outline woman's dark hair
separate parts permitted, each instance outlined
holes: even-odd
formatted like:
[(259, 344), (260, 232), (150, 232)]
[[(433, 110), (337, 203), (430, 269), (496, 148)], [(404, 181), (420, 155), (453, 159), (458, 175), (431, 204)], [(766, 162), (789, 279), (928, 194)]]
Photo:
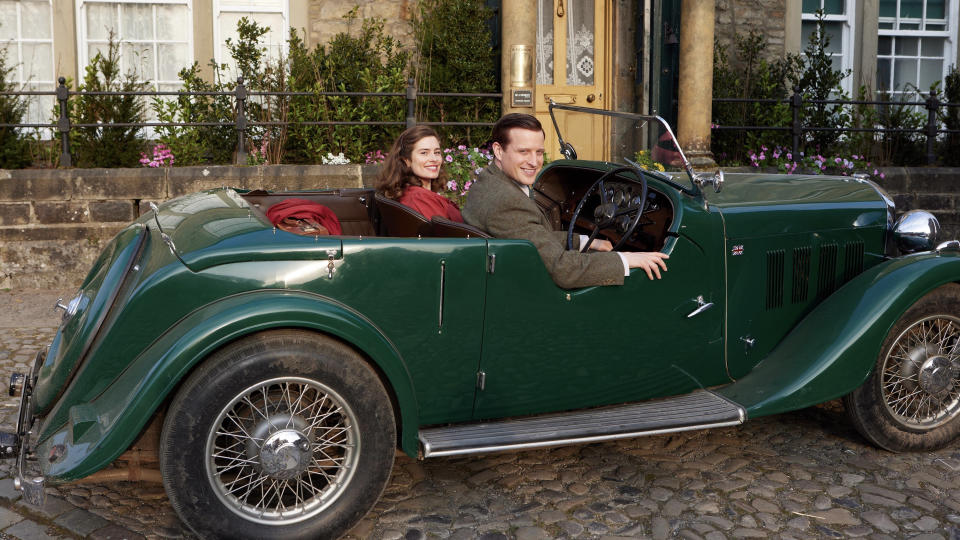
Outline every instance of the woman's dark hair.
[[(417, 142), (426, 137), (435, 137), (439, 142), (439, 137), (435, 130), (428, 126), (418, 125), (403, 131), (395, 141), (387, 157), (375, 182), (375, 187), (378, 192), (391, 199), (395, 199), (401, 196), (405, 188), (409, 185), (422, 186), (421, 181), (413, 173), (410, 167), (405, 161), (411, 159), (412, 151)], [(438, 177), (431, 180), (431, 190), (438, 193), (446, 183), (447, 177), (442, 161)]]
[(510, 113), (502, 117), (493, 125), (491, 136), (491, 142), (498, 143), (505, 149), (509, 142), (509, 129), (518, 128), (533, 131), (544, 132), (542, 125), (537, 118), (529, 114), (519, 113)]

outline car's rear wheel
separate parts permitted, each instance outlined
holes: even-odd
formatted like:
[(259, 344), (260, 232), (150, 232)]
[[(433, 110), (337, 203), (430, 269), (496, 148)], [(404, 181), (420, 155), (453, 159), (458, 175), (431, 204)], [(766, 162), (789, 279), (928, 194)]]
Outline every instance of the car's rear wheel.
[(917, 302), (896, 322), (885, 340), (874, 370), (862, 386), (844, 398), (845, 407), (854, 425), (865, 437), (878, 446), (893, 451), (932, 450), (948, 444), (960, 434), (960, 285), (950, 284), (932, 291)]
[(185, 382), (171, 404), (161, 435), (161, 470), (171, 503), (183, 521), (202, 538), (336, 538), (360, 520), (379, 498), (392, 470), (396, 437), (394, 417), (387, 392), (377, 375), (355, 351), (333, 339), (307, 332), (284, 330), (261, 333), (242, 339), (212, 354)]

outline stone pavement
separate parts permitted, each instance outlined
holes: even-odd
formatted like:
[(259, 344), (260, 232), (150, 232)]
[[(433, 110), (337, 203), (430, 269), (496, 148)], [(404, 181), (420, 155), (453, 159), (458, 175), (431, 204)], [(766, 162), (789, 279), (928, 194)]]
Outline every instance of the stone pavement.
[[(960, 540), (960, 441), (936, 453), (892, 454), (870, 446), (848, 425), (839, 401), (796, 412), (752, 420), (741, 427), (667, 435), (612, 442), (471, 457), (437, 458), (421, 462), (399, 455), (390, 484), (372, 512), (349, 534), (349, 538), (419, 539), (428, 537), (485, 540), (568, 538), (847, 538)], [(49, 487), (47, 507), (37, 509), (26, 506), (12, 488), (11, 462), (0, 464), (0, 539), (87, 538), (190, 538), (158, 484), (126, 482)], [(37, 349), (50, 343), (58, 318), (49, 308), (58, 295), (52, 291), (0, 292), (0, 380), (5, 382), (13, 369), (26, 371)], [(8, 430), (18, 410), (14, 399), (1, 397), (0, 422)]]

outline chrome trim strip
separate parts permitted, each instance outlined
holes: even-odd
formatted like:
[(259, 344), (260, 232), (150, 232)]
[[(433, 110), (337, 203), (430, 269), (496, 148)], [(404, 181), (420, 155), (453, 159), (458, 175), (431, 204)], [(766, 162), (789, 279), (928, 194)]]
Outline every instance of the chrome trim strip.
[(424, 458), (429, 457), (438, 457), (454, 455), (462, 455), (537, 448), (570, 444), (575, 444), (632, 438), (642, 436), (682, 432), (703, 429), (741, 425), (743, 421), (730, 421), (712, 424), (695, 425), (676, 428), (665, 428), (654, 430), (584, 437), (560, 439), (530, 443), (521, 443), (509, 445), (502, 445), (486, 446), (444, 451), (429, 452), (429, 444), (424, 444), (423, 453)]
[(440, 263), (439, 306), (438, 323), (438, 330), (442, 330), (443, 325), (444, 305), (445, 280), (446, 264), (445, 260), (441, 260)]

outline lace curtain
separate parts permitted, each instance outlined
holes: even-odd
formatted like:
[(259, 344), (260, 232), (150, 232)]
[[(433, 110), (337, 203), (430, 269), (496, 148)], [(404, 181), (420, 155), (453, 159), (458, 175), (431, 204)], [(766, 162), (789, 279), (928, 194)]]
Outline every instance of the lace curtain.
[[(538, 0), (537, 27), (537, 51), (536, 60), (537, 84), (548, 85), (554, 84), (554, 23), (566, 24), (567, 41), (566, 46), (567, 65), (565, 67), (567, 85), (588, 86), (594, 84), (594, 3), (589, 0)], [(558, 13), (564, 14), (559, 18)]]

